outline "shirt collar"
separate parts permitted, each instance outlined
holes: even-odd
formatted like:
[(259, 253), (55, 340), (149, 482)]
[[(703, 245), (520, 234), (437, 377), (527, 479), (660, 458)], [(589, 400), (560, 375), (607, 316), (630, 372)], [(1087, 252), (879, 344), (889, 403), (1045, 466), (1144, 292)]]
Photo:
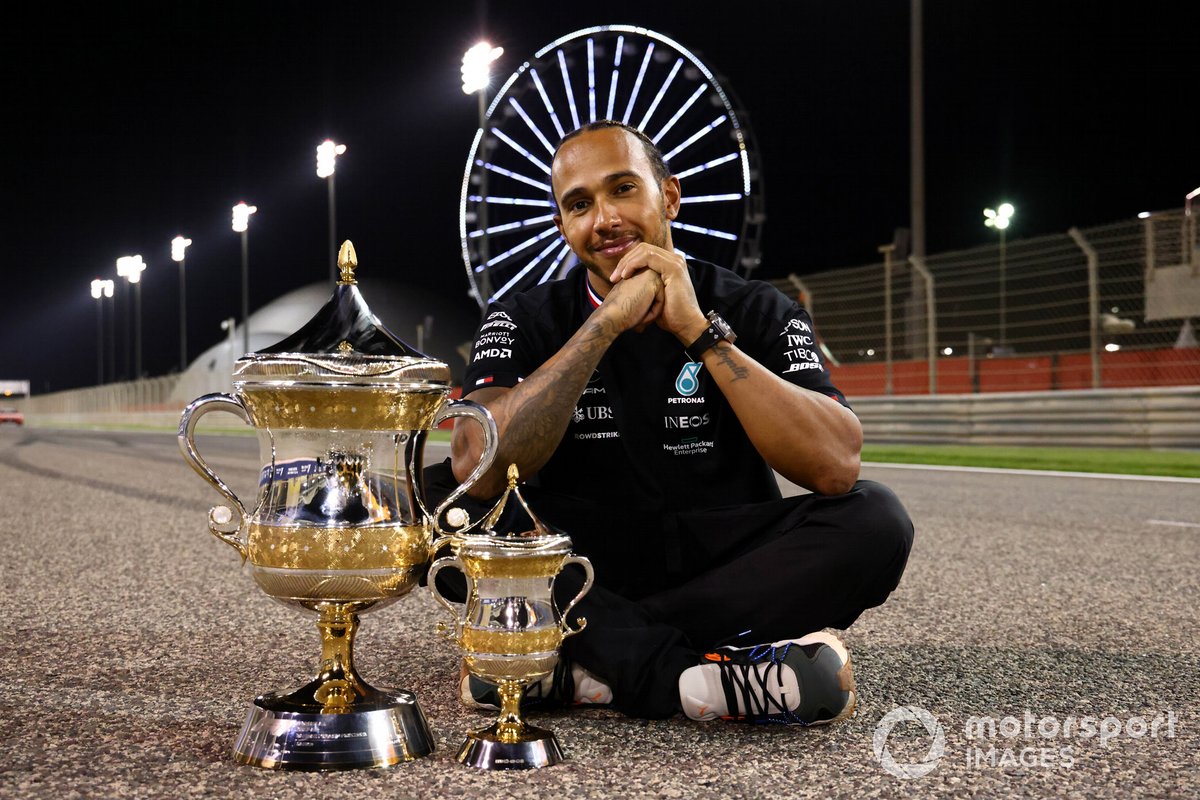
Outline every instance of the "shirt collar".
[(591, 309), (597, 309), (603, 303), (603, 298), (598, 295), (592, 287), (585, 271), (584, 279), (585, 293), (586, 300), (590, 305)]

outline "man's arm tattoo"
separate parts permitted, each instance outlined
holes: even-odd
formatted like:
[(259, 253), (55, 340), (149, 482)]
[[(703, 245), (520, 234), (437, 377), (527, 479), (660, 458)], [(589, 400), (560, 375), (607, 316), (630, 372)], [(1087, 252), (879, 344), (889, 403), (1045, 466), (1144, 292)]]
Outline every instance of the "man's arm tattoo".
[(519, 392), (510, 396), (514, 402), (508, 411), (508, 422), (501, 438), (501, 448), (496, 463), (506, 465), (515, 462), (534, 469), (540, 468), (558, 446), (583, 389), (611, 340), (606, 324), (595, 331), (585, 335), (576, 343), (574, 356), (559, 364), (544, 365), (537, 376), (523, 383)]
[(732, 375), (732, 381), (737, 381), (748, 377), (750, 370), (746, 367), (738, 364), (734, 359), (730, 347), (723, 347), (717, 346), (717, 353), (718, 360), (729, 369)]

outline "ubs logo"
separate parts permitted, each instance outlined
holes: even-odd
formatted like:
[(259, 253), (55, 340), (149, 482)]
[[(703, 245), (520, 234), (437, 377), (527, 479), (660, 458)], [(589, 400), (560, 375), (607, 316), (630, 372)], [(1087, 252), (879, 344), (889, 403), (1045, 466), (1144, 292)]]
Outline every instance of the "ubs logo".
[(591, 421), (598, 421), (611, 420), (615, 418), (612, 408), (607, 406), (585, 406), (587, 407), (576, 406), (572, 415), (572, 420), (576, 423), (580, 423), (586, 420)]
[(689, 397), (695, 394), (699, 387), (698, 374), (702, 366), (702, 362), (686, 362), (676, 380), (675, 385), (676, 390), (681, 396)]

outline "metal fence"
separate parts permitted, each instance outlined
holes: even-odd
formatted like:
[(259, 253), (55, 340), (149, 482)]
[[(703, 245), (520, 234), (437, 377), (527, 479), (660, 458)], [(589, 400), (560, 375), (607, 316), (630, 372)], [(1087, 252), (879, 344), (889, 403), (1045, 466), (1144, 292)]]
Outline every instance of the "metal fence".
[(1200, 385), (1200, 347), (1192, 318), (1200, 318), (1200, 258), (1194, 217), (1176, 209), (1114, 224), (929, 256), (923, 263), (913, 259), (896, 261), (885, 251), (882, 262), (775, 281), (779, 288), (802, 299), (812, 312), (835, 382), (851, 396), (1056, 390)]

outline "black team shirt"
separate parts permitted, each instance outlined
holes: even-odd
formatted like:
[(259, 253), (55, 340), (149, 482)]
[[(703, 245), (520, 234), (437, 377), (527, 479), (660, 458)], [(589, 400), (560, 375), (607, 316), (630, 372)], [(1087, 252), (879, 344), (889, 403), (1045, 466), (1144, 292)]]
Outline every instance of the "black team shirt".
[[(728, 403), (701, 363), (691, 362), (674, 336), (652, 324), (643, 333), (625, 332), (611, 344), (578, 400), (562, 441), (535, 481), (545, 490), (609, 505), (616, 504), (628, 515), (694, 511), (778, 499), (780, 494), (772, 471), (756, 451)], [(586, 269), (579, 265), (565, 277), (493, 304), (477, 335), (464, 381), (463, 395), (484, 387), (514, 387), (562, 348), (600, 301), (587, 284)], [(701, 310), (715, 310), (730, 324), (737, 336), (736, 346), (787, 381), (846, 403), (824, 367), (809, 314), (767, 283), (746, 280), (726, 269), (691, 259), (687, 262)]]

